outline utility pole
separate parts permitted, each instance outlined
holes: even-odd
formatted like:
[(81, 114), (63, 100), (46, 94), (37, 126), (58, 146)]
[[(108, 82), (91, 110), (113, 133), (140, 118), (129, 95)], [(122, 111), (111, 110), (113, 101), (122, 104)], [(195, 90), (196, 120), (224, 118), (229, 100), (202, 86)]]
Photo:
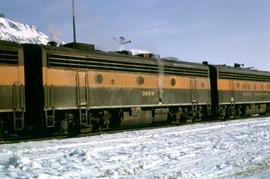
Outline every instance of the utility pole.
[(72, 5), (73, 19), (73, 42), (76, 43), (76, 33), (75, 20), (75, 13), (74, 0), (72, 0)]

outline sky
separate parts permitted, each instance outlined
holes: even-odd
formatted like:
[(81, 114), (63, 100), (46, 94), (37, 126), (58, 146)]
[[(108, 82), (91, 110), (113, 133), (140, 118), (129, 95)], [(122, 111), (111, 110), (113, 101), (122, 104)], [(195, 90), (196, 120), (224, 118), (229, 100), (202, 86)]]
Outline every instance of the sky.
[[(231, 66), (235, 63), (244, 64), (245, 67), (253, 67), (260, 70), (270, 71), (270, 0), (109, 0), (75, 0), (76, 28), (77, 40), (78, 42), (95, 44), (98, 49), (110, 51), (120, 48), (113, 38), (123, 36), (128, 40), (133, 41), (129, 44), (125, 45), (125, 49), (141, 49), (150, 51), (163, 57), (175, 57), (181, 60), (201, 63), (203, 60), (213, 64), (226, 64)], [(61, 40), (65, 42), (69, 42), (73, 41), (72, 23), (72, 0), (1, 0), (0, 8), (0, 12), (4, 13), (6, 17), (12, 20), (36, 26), (40, 31), (48, 35), (52, 38)]]

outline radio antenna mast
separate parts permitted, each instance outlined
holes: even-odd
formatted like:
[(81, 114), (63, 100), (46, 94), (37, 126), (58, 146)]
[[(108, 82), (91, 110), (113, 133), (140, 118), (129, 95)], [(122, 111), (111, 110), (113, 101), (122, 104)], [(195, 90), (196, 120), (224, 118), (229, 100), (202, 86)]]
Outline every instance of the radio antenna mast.
[(126, 41), (124, 37), (122, 36), (118, 37), (120, 38), (113, 37), (113, 38), (119, 45), (119, 50), (122, 51), (124, 50), (124, 45), (132, 42), (131, 41), (131, 40)]
[(74, 0), (72, 0), (72, 8), (73, 22), (73, 40), (75, 44), (76, 42), (76, 33), (75, 20), (75, 11)]

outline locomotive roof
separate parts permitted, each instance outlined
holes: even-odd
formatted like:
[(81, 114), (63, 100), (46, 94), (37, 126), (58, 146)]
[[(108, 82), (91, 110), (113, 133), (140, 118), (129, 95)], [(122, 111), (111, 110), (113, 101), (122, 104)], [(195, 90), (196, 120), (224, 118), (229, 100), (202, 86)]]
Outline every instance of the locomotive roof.
[(87, 50), (77, 49), (65, 47), (59, 47), (44, 45), (40, 45), (41, 48), (47, 50), (49, 54), (50, 53), (61, 54), (68, 56), (72, 56), (89, 57), (100, 59), (110, 59), (118, 61), (129, 61), (148, 64), (156, 64), (161, 62), (165, 64), (160, 64), (158, 65), (163, 65), (176, 67), (195, 68), (204, 69), (208, 69), (208, 67), (202, 64), (191, 62), (182, 61), (176, 60), (172, 60), (164, 58), (158, 58), (160, 59), (154, 58), (142, 57), (138, 56), (122, 54), (115, 53), (111, 52), (107, 52), (96, 50)]
[(11, 48), (16, 49), (21, 46), (19, 45), (21, 44), (15, 43), (17, 42), (12, 42), (8, 41), (0, 40), (0, 47), (7, 47), (13, 49)]
[(199, 63), (193, 62), (184, 61), (180, 60), (172, 60), (164, 58), (160, 59), (167, 64), (169, 64), (175, 66), (179, 65), (184, 66), (192, 66), (198, 68), (208, 68), (207, 66)]
[(251, 68), (235, 67), (223, 65), (214, 65), (217, 67), (218, 71), (223, 71), (235, 73), (240, 73), (250, 75), (254, 74), (255, 75), (261, 75), (270, 76), (270, 72), (268, 71), (262, 71)]

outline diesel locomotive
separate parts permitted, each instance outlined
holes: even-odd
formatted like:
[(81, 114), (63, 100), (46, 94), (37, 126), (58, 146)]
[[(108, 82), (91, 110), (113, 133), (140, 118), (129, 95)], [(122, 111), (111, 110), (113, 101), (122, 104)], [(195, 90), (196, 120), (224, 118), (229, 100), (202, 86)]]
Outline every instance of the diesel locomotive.
[(96, 51), (93, 45), (72, 43), (61, 46), (28, 44), (18, 44), (4, 41), (0, 41), (0, 136), (8, 136), (12, 134), (33, 134), (38, 135), (56, 133), (85, 133), (97, 130), (136, 125), (149, 125), (162, 122), (170, 123), (175, 122), (199, 121), (204, 119), (223, 118), (235, 118), (246, 115), (268, 113), (270, 104), (270, 73), (244, 68), (239, 66), (231, 67), (224, 65), (211, 65), (206, 62), (202, 64), (167, 59), (156, 56), (135, 56), (127, 54)]

